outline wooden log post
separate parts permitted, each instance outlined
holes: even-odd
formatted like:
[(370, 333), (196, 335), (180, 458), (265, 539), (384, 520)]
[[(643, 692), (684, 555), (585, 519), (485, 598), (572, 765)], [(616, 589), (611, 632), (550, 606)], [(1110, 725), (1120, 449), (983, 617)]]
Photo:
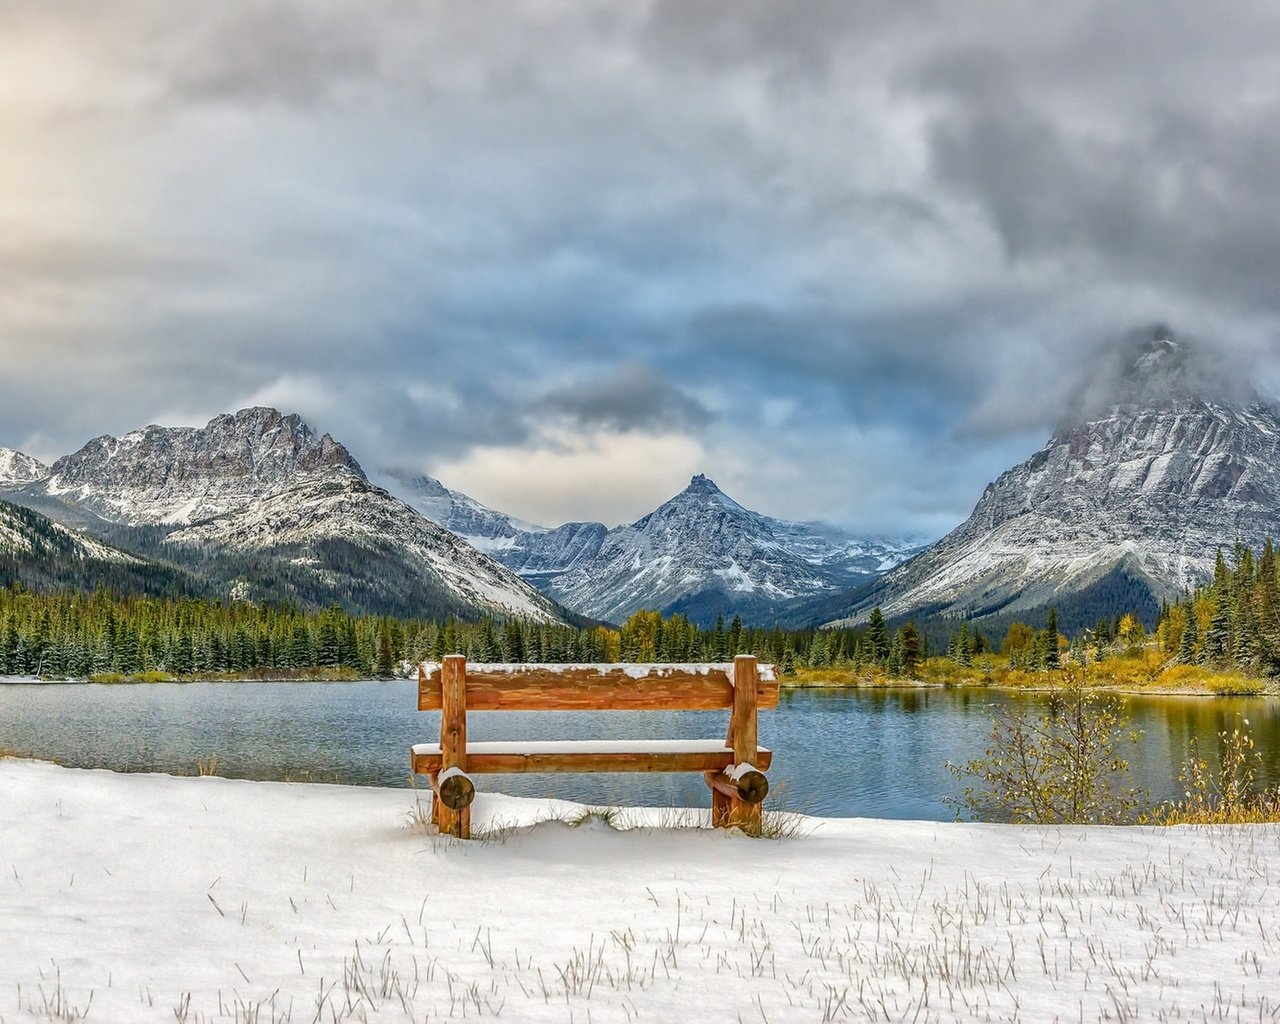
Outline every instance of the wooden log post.
[[(466, 657), (461, 655), (444, 656), (441, 672), (442, 688), (441, 739), (442, 766), (439, 775), (431, 777), (436, 796), (433, 802), (436, 812), (439, 831), (462, 839), (470, 839), (470, 797), (474, 795), (474, 787), (470, 786), (470, 795), (465, 794), (466, 786), (460, 784), (460, 780), (471, 783), (466, 774)], [(448, 806), (453, 802), (461, 803), (460, 807)], [(442, 784), (440, 779), (448, 775)]]
[[(747, 655), (738, 655), (734, 661), (734, 691), (728, 744), (733, 750), (735, 770), (745, 771), (744, 766), (755, 766), (758, 755), (757, 733), (758, 669), (757, 658)], [(740, 827), (749, 835), (759, 836), (761, 830), (762, 815), (760, 802), (749, 802), (739, 794), (728, 797), (727, 825)], [(716, 815), (713, 804), (713, 820)]]

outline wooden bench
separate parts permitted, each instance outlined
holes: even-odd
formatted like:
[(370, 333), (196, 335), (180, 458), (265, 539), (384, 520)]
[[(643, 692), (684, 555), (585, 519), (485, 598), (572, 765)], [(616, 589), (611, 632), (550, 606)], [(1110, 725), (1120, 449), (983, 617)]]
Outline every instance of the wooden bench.
[[(462, 838), (470, 837), (470, 806), (475, 794), (472, 774), (511, 772), (703, 772), (712, 796), (712, 821), (718, 827), (736, 826), (758, 835), (772, 752), (757, 745), (757, 709), (776, 707), (779, 691), (772, 666), (759, 666), (755, 657), (740, 656), (731, 664), (627, 665), (468, 664), (462, 655), (419, 666), (419, 710), (441, 710), (441, 742), (412, 747), (412, 772), (429, 775), (433, 789), (432, 818), (442, 832)], [(723, 709), (731, 709), (727, 740), (622, 740), (503, 742), (467, 743), (467, 711), (621, 710), (644, 711)]]

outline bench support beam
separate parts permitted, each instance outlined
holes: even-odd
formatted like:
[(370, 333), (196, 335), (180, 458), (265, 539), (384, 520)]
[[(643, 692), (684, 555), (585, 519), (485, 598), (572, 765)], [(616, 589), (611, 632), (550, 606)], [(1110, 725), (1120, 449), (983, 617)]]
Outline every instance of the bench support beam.
[[(442, 700), (441, 729), (442, 775), (453, 769), (466, 773), (466, 657), (459, 655), (450, 655), (443, 658), (442, 677)], [(452, 808), (438, 794), (433, 804), (440, 833), (463, 839), (470, 839), (470, 801), (460, 808)], [(433, 776), (433, 788), (439, 785), (438, 778)]]
[[(757, 763), (757, 731), (758, 669), (756, 657), (739, 655), (734, 660), (734, 686), (733, 703), (727, 743), (733, 750), (735, 765), (753, 765)], [(760, 836), (762, 818), (760, 802), (747, 802), (741, 795), (728, 796), (726, 825), (740, 827), (747, 835)], [(713, 791), (713, 820), (717, 810)]]

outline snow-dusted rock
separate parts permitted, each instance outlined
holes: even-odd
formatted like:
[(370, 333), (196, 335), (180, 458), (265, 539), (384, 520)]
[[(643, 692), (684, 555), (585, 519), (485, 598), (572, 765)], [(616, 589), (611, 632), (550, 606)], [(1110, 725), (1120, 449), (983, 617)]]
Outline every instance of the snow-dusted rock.
[(545, 590), (570, 609), (617, 622), (641, 607), (684, 611), (698, 622), (739, 613), (748, 621), (775, 621), (783, 609), (795, 602), (838, 591), (873, 575), (895, 555), (891, 548), (854, 540), (830, 528), (782, 521), (748, 510), (723, 493), (715, 483), (700, 473), (685, 490), (637, 522), (606, 532), (593, 555), (545, 583)]
[(7, 448), (0, 447), (0, 489), (24, 486), (47, 477), (50, 473), (49, 467), (22, 452)]
[(118, 438), (106, 435), (93, 439), (76, 452), (58, 459), (42, 488), (47, 495), (81, 506), (109, 521), (128, 525), (185, 524), (234, 510), (309, 479), (364, 478), (363, 472), (348, 450), (327, 434), (318, 437), (298, 415), (283, 415), (275, 409), (256, 407), (214, 417), (204, 428), (147, 426)]
[(1280, 533), (1280, 411), (1229, 384), (1188, 345), (1160, 335), (1128, 351), (1122, 375), (1081, 398), (1082, 418), (1059, 429), (1042, 450), (989, 485), (968, 520), (925, 552), (882, 578), (844, 621), (857, 621), (878, 603), (890, 617), (927, 612), (975, 616), (999, 611), (1018, 612), (1061, 601), (1119, 569), (1148, 583), (1153, 597), (1171, 596), (1211, 574), (1218, 549), (1240, 540), (1255, 547)]
[(478, 611), (514, 615), (539, 621), (557, 621), (561, 617), (554, 603), (522, 579), (385, 491), (354, 475), (340, 475), (327, 479), (310, 480), (288, 490), (259, 499), (232, 512), (179, 529), (168, 536), (170, 547), (275, 560), (287, 565), (291, 571), (339, 594), (377, 594), (394, 591), (420, 602), (421, 614), (438, 614), (443, 606), (472, 614)]

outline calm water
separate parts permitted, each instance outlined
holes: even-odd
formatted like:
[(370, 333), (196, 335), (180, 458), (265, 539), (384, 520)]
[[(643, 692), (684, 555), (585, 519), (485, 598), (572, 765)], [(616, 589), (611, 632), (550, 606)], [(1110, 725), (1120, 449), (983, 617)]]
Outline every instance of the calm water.
[[(138, 685), (0, 685), (0, 747), (73, 766), (196, 774), (198, 761), (217, 756), (219, 775), (259, 779), (304, 779), (362, 785), (407, 786), (409, 745), (438, 738), (439, 714), (416, 712), (416, 682), (210, 683)], [(760, 713), (760, 741), (775, 752), (770, 779), (784, 806), (820, 815), (950, 820), (955, 814), (942, 800), (960, 789), (944, 766), (981, 754), (991, 714), (1012, 706), (1034, 708), (1044, 697), (969, 689), (943, 690), (785, 690), (778, 709)], [(1264, 758), (1264, 782), (1280, 784), (1280, 702), (1260, 698), (1129, 698), (1132, 723), (1146, 734), (1133, 765), (1136, 780), (1159, 799), (1177, 795), (1176, 773), (1194, 737), (1216, 758), (1217, 733), (1247, 718)], [(618, 737), (691, 738), (723, 736), (727, 712), (597, 713), (474, 713), (468, 718), (471, 739), (509, 739)], [(702, 806), (709, 803), (705, 786), (697, 775), (479, 775), (479, 788), (521, 795), (553, 796), (593, 803)]]

